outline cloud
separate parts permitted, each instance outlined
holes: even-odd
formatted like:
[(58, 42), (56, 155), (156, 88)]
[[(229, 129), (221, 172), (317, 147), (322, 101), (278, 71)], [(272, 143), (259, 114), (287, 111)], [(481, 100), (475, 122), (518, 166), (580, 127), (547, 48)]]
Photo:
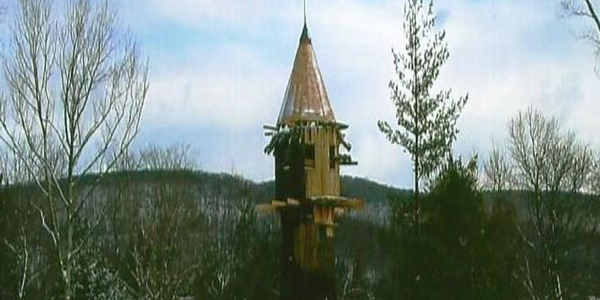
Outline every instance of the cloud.
[(280, 91), (286, 80), (284, 71), (268, 64), (261, 55), (242, 46), (230, 45), (219, 53), (207, 53), (197, 49), (180, 62), (155, 68), (150, 77), (151, 85), (145, 111), (144, 118), (151, 122), (159, 121), (164, 124), (178, 125), (189, 127), (215, 127), (230, 131), (259, 125), (263, 122), (274, 119), (274, 112), (277, 108)]
[[(187, 139), (200, 146), (205, 168), (229, 171), (232, 165), (253, 179), (261, 180), (272, 177), (272, 159), (262, 154), (265, 138), (260, 135), (260, 125), (275, 121), (291, 68), (302, 23), (301, 2), (271, 0), (225, 1), (174, 0), (167, 5), (162, 1), (154, 0), (142, 10), (125, 13), (132, 20), (141, 20), (136, 26), (152, 49), (151, 89), (144, 117), (145, 127), (152, 131), (156, 124), (172, 128), (171, 138)], [(596, 132), (600, 125), (595, 113), (600, 107), (597, 97), (599, 82), (593, 71), (593, 57), (573, 35), (580, 27), (557, 17), (557, 6), (550, 1), (493, 0), (489, 1), (454, 0), (436, 2), (436, 10), (442, 12), (443, 20), (440, 24), (446, 30), (451, 56), (440, 77), (439, 88), (452, 88), (456, 97), (468, 92), (471, 98), (459, 120), (460, 134), (454, 149), (465, 157), (475, 150), (483, 156), (490, 150), (492, 137), (501, 143), (505, 136), (507, 121), (520, 110), (533, 106), (559, 118), (565, 126), (574, 129), (593, 144), (600, 146)], [(376, 128), (377, 119), (394, 121), (394, 108), (389, 99), (388, 82), (394, 75), (390, 48), (403, 49), (402, 1), (331, 0), (309, 2), (308, 12), (309, 26), (318, 59), (337, 118), (350, 124), (348, 139), (354, 144), (353, 155), (360, 164), (344, 171), (403, 187), (410, 187), (412, 169), (409, 157), (397, 146), (391, 145)]]
[[(580, 45), (573, 36), (573, 28), (557, 16), (557, 7), (546, 2), (535, 1), (523, 3), (490, 1), (475, 2), (465, 1), (462, 8), (453, 10), (447, 26), (451, 57), (443, 72), (442, 85), (452, 87), (457, 91), (469, 91), (470, 99), (459, 122), (461, 131), (456, 149), (465, 156), (474, 150), (485, 156), (491, 147), (491, 138), (501, 141), (506, 137), (506, 124), (517, 112), (532, 106), (540, 109), (550, 116), (555, 116), (566, 126), (574, 126), (580, 128), (577, 132), (584, 132), (585, 125), (577, 125), (588, 121), (576, 116), (577, 111), (589, 109), (588, 95), (598, 82), (589, 67), (591, 57), (583, 57)], [(595, 144), (594, 138), (589, 136), (585, 139)]]
[[(176, 23), (200, 30), (235, 31), (240, 31), (246, 33), (251, 32), (255, 33), (274, 22), (280, 23), (285, 22), (290, 19), (291, 13), (301, 11), (301, 3), (297, 1), (261, 0), (245, 0), (241, 1), (231, 0), (171, 0), (167, 2), (160, 0), (149, 0), (148, 6), (157, 16), (165, 22)], [(297, 13), (294, 18), (299, 19), (303, 16)]]

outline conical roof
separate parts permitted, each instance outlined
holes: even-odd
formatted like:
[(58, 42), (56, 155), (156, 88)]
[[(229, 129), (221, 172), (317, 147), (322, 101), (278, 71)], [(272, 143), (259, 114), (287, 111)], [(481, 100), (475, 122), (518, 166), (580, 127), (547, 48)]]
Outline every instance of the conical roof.
[(333, 111), (330, 104), (325, 86), (318, 65), (306, 24), (304, 24), (303, 32), (301, 36), (292, 71), (289, 79), (282, 106), (279, 115), (277, 123), (279, 126), (288, 125), (292, 125), (300, 121), (319, 121), (329, 123), (334, 123), (335, 119)]

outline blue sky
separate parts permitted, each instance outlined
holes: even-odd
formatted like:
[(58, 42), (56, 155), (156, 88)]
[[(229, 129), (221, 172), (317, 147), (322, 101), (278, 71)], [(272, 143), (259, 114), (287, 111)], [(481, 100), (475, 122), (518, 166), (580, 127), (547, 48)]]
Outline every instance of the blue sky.
[[(234, 172), (257, 181), (273, 178), (273, 159), (261, 151), (269, 139), (263, 136), (262, 125), (275, 123), (293, 61), (302, 26), (302, 0), (125, 0), (117, 3), (122, 23), (129, 27), (150, 60), (150, 87), (137, 146), (178, 143), (191, 145), (201, 168), (211, 171)], [(469, 92), (470, 99), (459, 121), (460, 133), (454, 147), (455, 154), (467, 156), (476, 151), (484, 158), (493, 142), (504, 144), (507, 121), (520, 110), (532, 106), (560, 119), (564, 126), (575, 131), (596, 149), (600, 146), (600, 137), (595, 133), (600, 127), (598, 92), (600, 88), (600, 79), (594, 72), (594, 55), (590, 46), (576, 37), (587, 27), (585, 21), (560, 17), (559, 0), (446, 0), (435, 2), (435, 9), (446, 32), (451, 56), (442, 73), (438, 87), (452, 88), (455, 96)], [(349, 123), (348, 138), (353, 144), (353, 157), (360, 162), (358, 166), (345, 168), (343, 172), (402, 187), (411, 187), (411, 170), (410, 158), (397, 146), (390, 145), (376, 127), (377, 119), (394, 120), (394, 108), (389, 99), (388, 83), (394, 74), (390, 48), (403, 48), (402, 19), (403, 0), (309, 0), (307, 4), (309, 27), (316, 53), (337, 119)]]

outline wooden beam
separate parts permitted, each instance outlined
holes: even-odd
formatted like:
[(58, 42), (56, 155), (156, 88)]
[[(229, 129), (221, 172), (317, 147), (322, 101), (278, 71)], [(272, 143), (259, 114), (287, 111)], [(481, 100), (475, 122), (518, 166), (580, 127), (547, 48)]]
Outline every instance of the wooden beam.
[(276, 211), (274, 207), (269, 203), (260, 203), (262, 204), (257, 204), (255, 207), (255, 211), (258, 213), (271, 213)]
[(322, 196), (316, 196), (308, 198), (313, 202), (315, 202), (318, 204), (329, 205), (337, 207), (353, 209), (362, 209), (364, 206), (364, 202), (362, 199), (352, 198), (348, 198), (341, 196), (326, 195)]
[(299, 206), (300, 204), (301, 203), (297, 200), (290, 198), (288, 198), (287, 201), (287, 205), (294, 206)]
[(336, 127), (340, 130), (344, 130), (348, 128), (349, 126), (346, 124), (341, 122), (337, 122), (336, 124), (335, 122)]
[(287, 202), (277, 200), (273, 200), (272, 199), (271, 204), (274, 208), (280, 208), (285, 207), (287, 206)]
[(345, 201), (349, 199), (347, 198), (342, 196), (328, 195), (323, 195), (319, 196), (313, 196), (308, 198), (312, 201), (332, 201), (330, 202), (337, 201)]
[(351, 199), (345, 202), (344, 205), (338, 206), (339, 207), (349, 208), (357, 210), (362, 210), (364, 207), (364, 201), (361, 199), (354, 198), (356, 199)]
[(265, 124), (264, 126), (263, 124), (263, 129), (266, 130), (273, 131), (277, 131), (278, 129), (279, 128), (273, 125), (269, 125)]

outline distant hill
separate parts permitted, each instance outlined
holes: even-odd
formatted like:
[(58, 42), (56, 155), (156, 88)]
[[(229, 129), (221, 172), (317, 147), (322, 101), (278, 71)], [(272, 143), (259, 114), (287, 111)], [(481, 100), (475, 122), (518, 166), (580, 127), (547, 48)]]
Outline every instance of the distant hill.
[[(368, 204), (376, 204), (387, 203), (390, 194), (404, 194), (409, 193), (409, 191), (393, 187), (362, 178), (349, 176), (342, 176), (341, 181), (341, 194), (344, 196), (363, 199)], [(275, 190), (275, 182), (272, 180), (254, 184), (255, 192), (259, 195), (263, 197), (263, 201), (267, 201), (273, 198)]]
[[(239, 175), (234, 175), (226, 173), (214, 173), (196, 170), (142, 170), (140, 171), (126, 171), (109, 174), (103, 179), (102, 189), (125, 185), (129, 183), (149, 185), (160, 183), (176, 183), (197, 191), (205, 195), (222, 195), (233, 202), (246, 198), (255, 203), (264, 203), (273, 200), (275, 192), (275, 181), (254, 182)], [(410, 194), (409, 190), (401, 189), (372, 181), (364, 178), (348, 176), (342, 176), (341, 189), (341, 195), (364, 200), (365, 206), (363, 210), (351, 213), (354, 219), (381, 224), (385, 222), (389, 216), (389, 203), (390, 195), (401, 195), (406, 196)], [(525, 218), (526, 202), (521, 199), (523, 195), (515, 191), (508, 191), (498, 194), (483, 192), (487, 212), (490, 212), (495, 199), (511, 199), (516, 206), (520, 218)], [(8, 187), (7, 192), (13, 191), (17, 192), (24, 189), (33, 191), (37, 189), (30, 189), (28, 184), (19, 184)], [(82, 179), (84, 186), (93, 182), (98, 178), (94, 175), (89, 175)]]
[[(367, 179), (356, 177), (346, 176), (342, 176), (341, 181), (341, 195), (351, 198), (358, 198), (363, 200), (365, 204), (362, 210), (349, 213), (350, 219), (364, 221), (370, 223), (381, 224), (385, 223), (389, 215), (388, 206), (389, 195), (407, 195), (410, 191), (405, 190), (378, 183)], [(260, 202), (266, 202), (273, 199), (275, 192), (275, 184), (273, 180), (269, 181), (253, 184), (253, 198)]]
[[(247, 193), (254, 202), (267, 202), (273, 199), (275, 192), (275, 182), (272, 180), (261, 182), (256, 182), (243, 178), (242, 176), (225, 173), (213, 173), (204, 171), (192, 170), (143, 170), (139, 171), (126, 171), (109, 174), (103, 179), (103, 186), (109, 186), (128, 182), (137, 184), (142, 183), (149, 184), (159, 182), (178, 182), (192, 185), (210, 191), (222, 191), (231, 194), (238, 194)], [(405, 194), (410, 192), (362, 178), (347, 176), (342, 176), (341, 189), (341, 194), (348, 197), (363, 199), (368, 204), (378, 204), (387, 203), (390, 194)], [(94, 175), (88, 175), (80, 181), (85, 185), (93, 182), (98, 178)], [(9, 187), (9, 190), (27, 188), (28, 184), (20, 184)]]
[[(224, 173), (215, 173), (198, 171), (154, 170), (156, 171), (140, 171), (115, 173), (108, 176), (105, 182), (116, 184), (120, 182), (132, 181), (136, 183), (149, 183), (161, 181), (178, 181), (194, 187), (206, 193), (227, 194), (232, 201), (238, 201), (245, 194), (253, 203), (265, 203), (274, 199), (275, 189), (275, 180), (256, 182), (246, 179), (241, 176)], [(363, 178), (348, 176), (341, 176), (341, 194), (346, 197), (363, 199), (365, 205), (363, 209), (350, 214), (351, 218), (379, 224), (385, 223), (389, 215), (388, 202), (390, 195), (407, 195), (409, 191), (382, 184)]]

